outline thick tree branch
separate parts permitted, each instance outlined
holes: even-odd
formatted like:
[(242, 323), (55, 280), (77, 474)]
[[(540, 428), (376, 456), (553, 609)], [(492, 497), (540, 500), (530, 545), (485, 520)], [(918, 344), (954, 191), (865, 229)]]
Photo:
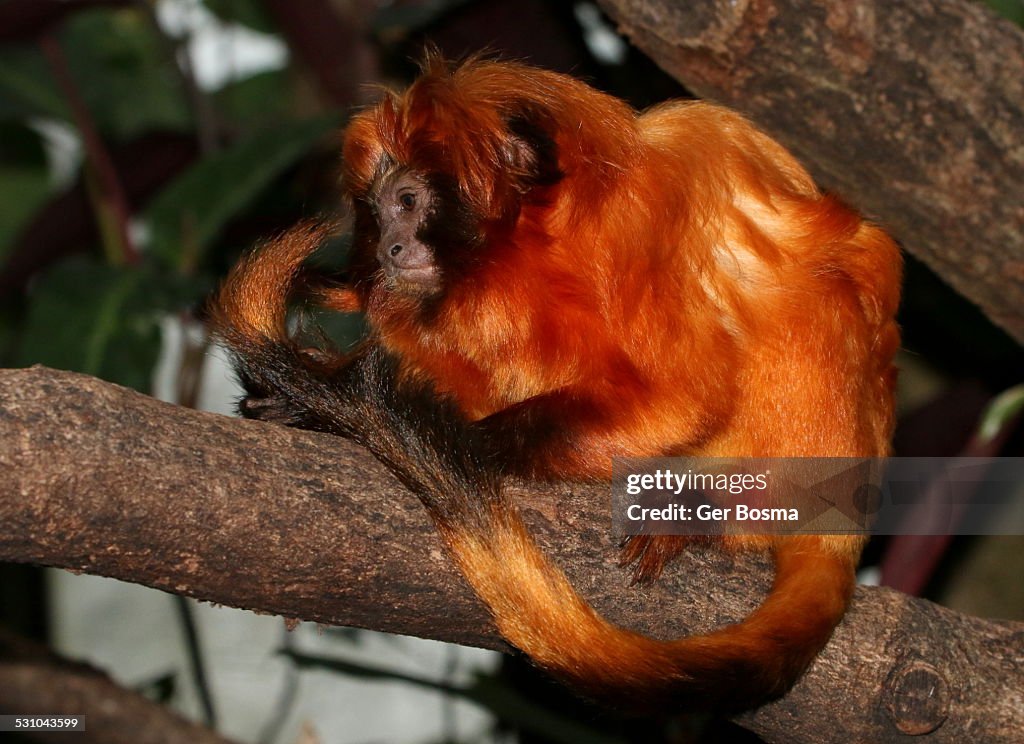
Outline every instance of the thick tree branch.
[[(452, 569), (420, 508), (365, 451), (337, 438), (180, 409), (90, 377), (38, 368), (0, 372), (0, 558), (111, 576), (223, 604), (322, 622), (373, 628), (493, 648), (505, 648), (480, 604)], [(804, 680), (784, 699), (741, 719), (770, 742), (902, 741), (903, 734), (929, 732), (926, 742), (1016, 742), (1024, 725), (1024, 625), (976, 619), (886, 590), (861, 588), (849, 616)], [(540, 544), (556, 558), (583, 595), (616, 622), (663, 638), (700, 631), (740, 619), (755, 606), (770, 583), (770, 568), (764, 556), (731, 557), (712, 551), (688, 553), (652, 588), (629, 587), (611, 538), (607, 487), (514, 488)]]
[(1024, 343), (1024, 205), (1019, 192), (1024, 179), (1024, 31), (971, 0), (739, 0), (735, 2), (656, 0), (598, 0), (627, 36), (667, 71), (699, 96), (718, 100), (744, 112), (797, 153), (823, 185), (839, 193), (882, 222), (911, 251), (1018, 340)]

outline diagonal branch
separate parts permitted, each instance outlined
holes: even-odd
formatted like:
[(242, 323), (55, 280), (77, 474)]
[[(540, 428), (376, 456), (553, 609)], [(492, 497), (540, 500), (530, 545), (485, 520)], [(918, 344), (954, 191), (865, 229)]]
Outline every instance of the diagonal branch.
[[(374, 459), (350, 443), (329, 436), (205, 414), (171, 406), (90, 377), (37, 368), (0, 371), (0, 549), (0, 560), (31, 562), (115, 577), (218, 603), (327, 623), (359, 626), (506, 650), (482, 607), (449, 564), (422, 511)], [(1024, 726), (1024, 625), (975, 619), (888, 590), (860, 588), (850, 615), (802, 682), (784, 699), (740, 719), (769, 742), (901, 741), (906, 733), (922, 733), (921, 742), (1015, 742)], [(740, 619), (758, 602), (770, 583), (770, 567), (762, 556), (731, 557), (712, 551), (687, 553), (654, 587), (629, 587), (610, 536), (607, 487), (513, 487), (541, 547), (553, 554), (581, 593), (612, 620), (660, 637), (697, 632)]]
[(59, 714), (81, 716), (85, 718), (85, 732), (38, 733), (37, 739), (43, 741), (71, 740), (79, 744), (232, 744), (229, 740), (211, 730), (186, 720), (169, 708), (121, 686), (93, 667), (59, 657), (31, 642), (0, 629), (0, 714), (26, 716)]
[(1019, 341), (1024, 343), (1024, 206), (1019, 195), (1024, 169), (1024, 31), (972, 0), (741, 0), (734, 2), (655, 0), (600, 0), (601, 5), (635, 44), (694, 93), (740, 109), (798, 154), (824, 186), (839, 193), (890, 229), (902, 244)]

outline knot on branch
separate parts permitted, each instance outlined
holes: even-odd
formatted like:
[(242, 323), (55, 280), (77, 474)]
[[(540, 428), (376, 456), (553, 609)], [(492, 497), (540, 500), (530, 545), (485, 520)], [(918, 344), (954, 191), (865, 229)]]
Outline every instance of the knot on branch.
[(949, 715), (950, 689), (944, 675), (932, 665), (920, 660), (899, 663), (886, 681), (883, 691), (883, 701), (897, 730), (908, 735), (922, 735), (930, 733), (940, 727)]

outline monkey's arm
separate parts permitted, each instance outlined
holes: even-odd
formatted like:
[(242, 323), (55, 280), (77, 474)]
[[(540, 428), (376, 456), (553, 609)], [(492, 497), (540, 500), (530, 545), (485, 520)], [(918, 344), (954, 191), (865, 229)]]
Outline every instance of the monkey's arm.
[(593, 469), (594, 459), (604, 453), (593, 451), (600, 448), (595, 434), (610, 427), (613, 415), (608, 403), (599, 397), (578, 389), (564, 388), (559, 390), (533, 397), (490, 415), (471, 425), (486, 457), (502, 474), (531, 478), (550, 479), (572, 475), (574, 471)]
[(399, 360), (369, 340), (348, 355), (331, 354), (290, 345), (263, 347), (258, 354), (236, 356), (239, 377), (246, 393), (239, 403), (239, 412), (245, 417), (301, 428), (326, 431), (363, 440), (372, 429), (369, 420), (361, 420), (357, 413), (369, 400), (385, 396), (391, 409), (401, 413), (407, 427), (413, 423), (412, 411), (418, 412), (421, 428), (443, 418), (449, 431), (458, 421), (457, 447), (471, 448), (492, 471), (505, 475), (555, 477), (589, 430), (597, 426), (606, 418), (598, 402), (576, 391), (562, 390), (530, 398), (472, 424), (426, 383), (399, 374)]

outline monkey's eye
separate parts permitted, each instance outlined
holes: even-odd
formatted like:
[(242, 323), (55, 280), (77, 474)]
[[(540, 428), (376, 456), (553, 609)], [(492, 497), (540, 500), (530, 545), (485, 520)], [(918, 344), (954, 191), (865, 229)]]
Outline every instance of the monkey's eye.
[(412, 210), (416, 204), (416, 195), (410, 192), (406, 192), (399, 195), (398, 200), (402, 209), (406, 211)]

